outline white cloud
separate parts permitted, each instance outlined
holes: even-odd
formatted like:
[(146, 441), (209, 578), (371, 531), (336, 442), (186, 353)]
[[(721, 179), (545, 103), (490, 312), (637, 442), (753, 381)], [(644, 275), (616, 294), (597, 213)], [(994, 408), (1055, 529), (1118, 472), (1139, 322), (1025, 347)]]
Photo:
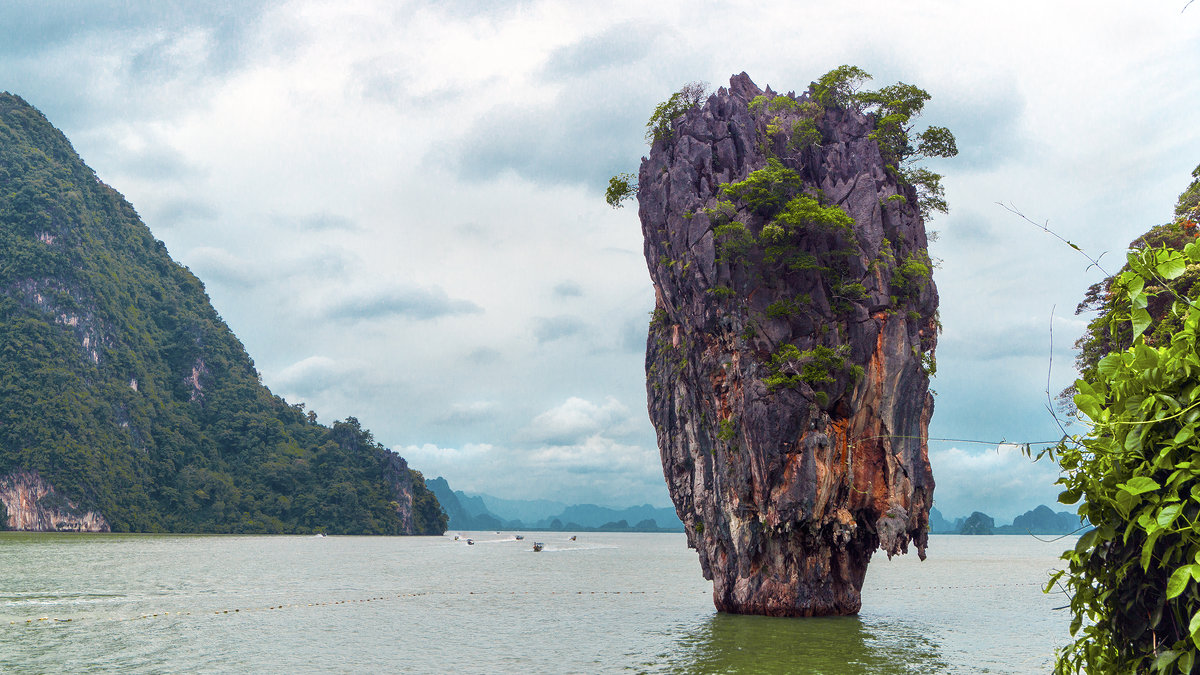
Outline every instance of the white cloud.
[(647, 449), (639, 446), (622, 444), (596, 433), (575, 444), (547, 446), (531, 452), (528, 459), (546, 469), (563, 469), (571, 473), (580, 474), (605, 473), (639, 475), (643, 476), (649, 474), (660, 476), (662, 472), (657, 452), (647, 452)]
[(521, 439), (558, 446), (563, 446), (578, 443), (583, 439), (611, 426), (622, 427), (628, 420), (630, 413), (625, 405), (613, 397), (608, 397), (601, 406), (581, 398), (572, 396), (561, 404), (536, 416), (522, 432)]
[(977, 510), (993, 516), (998, 524), (1009, 524), (1014, 517), (1043, 504), (1057, 511), (1073, 511), (1074, 507), (1065, 506), (1056, 502), (1061, 489), (1053, 484), (1059, 477), (1058, 467), (1047, 459), (1035, 462), (1022, 454), (1017, 445), (1006, 444), (990, 449), (968, 451), (955, 447), (931, 449), (929, 455), (936, 483), (934, 497), (936, 506), (949, 521)]

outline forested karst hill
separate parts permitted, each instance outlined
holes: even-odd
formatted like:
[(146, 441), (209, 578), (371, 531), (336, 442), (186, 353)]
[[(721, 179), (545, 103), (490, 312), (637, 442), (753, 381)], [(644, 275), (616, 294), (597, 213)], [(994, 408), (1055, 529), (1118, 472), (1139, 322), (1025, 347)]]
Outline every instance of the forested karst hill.
[(20, 97), (0, 92), (0, 506), (0, 525), (21, 529), (111, 529), (117, 531), (230, 532), (441, 533), (446, 519), (419, 472), (409, 469), (404, 459), (375, 442), (354, 417), (325, 427), (301, 406), (291, 406), (264, 387), (246, 350), (211, 306), (201, 281), (169, 256), (122, 195), (103, 183), (78, 157), (66, 137)]

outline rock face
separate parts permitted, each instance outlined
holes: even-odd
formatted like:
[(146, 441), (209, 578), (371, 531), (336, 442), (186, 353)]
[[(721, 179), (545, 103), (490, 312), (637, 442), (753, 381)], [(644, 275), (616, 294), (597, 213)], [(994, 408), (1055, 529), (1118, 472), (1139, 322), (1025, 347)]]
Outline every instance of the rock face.
[(0, 500), (8, 517), (2, 529), (45, 532), (58, 531), (85, 532), (110, 532), (110, 526), (101, 514), (81, 508), (58, 492), (35, 472), (16, 472), (0, 477)]
[[(795, 616), (856, 613), (868, 561), (877, 546), (891, 555), (906, 552), (910, 542), (924, 559), (934, 484), (927, 455), (927, 429), (934, 405), (928, 389), (937, 332), (937, 293), (930, 277), (926, 235), (913, 187), (898, 181), (881, 156), (870, 119), (854, 111), (809, 105), (809, 94), (781, 96), (759, 89), (743, 72), (705, 102), (676, 119), (671, 137), (656, 141), (640, 167), (638, 200), (647, 262), (657, 295), (646, 355), (648, 403), (670, 492), (720, 611)], [(731, 192), (722, 185), (743, 183)]]

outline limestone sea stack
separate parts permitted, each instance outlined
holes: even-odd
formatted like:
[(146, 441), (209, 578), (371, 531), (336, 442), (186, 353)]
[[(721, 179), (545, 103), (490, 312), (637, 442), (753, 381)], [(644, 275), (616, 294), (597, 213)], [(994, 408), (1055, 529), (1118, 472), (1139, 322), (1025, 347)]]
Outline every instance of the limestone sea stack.
[(648, 404), (670, 493), (706, 577), (714, 582), (714, 601), (719, 611), (787, 616), (856, 614), (867, 565), (876, 547), (891, 555), (907, 552), (910, 542), (923, 560), (934, 487), (925, 439), (934, 404), (928, 388), (937, 336), (937, 291), (931, 279), (926, 234), (916, 193), (882, 154), (873, 118), (851, 107), (820, 106), (809, 91), (798, 95), (760, 90), (745, 73), (673, 121), (670, 134), (656, 140), (638, 175), (638, 198), (645, 253), (656, 296), (646, 354)]

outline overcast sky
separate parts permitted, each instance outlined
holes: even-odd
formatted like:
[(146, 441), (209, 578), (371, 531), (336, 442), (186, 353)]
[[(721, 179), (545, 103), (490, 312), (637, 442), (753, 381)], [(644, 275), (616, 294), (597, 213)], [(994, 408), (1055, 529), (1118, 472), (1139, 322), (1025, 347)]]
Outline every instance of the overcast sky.
[[(1053, 392), (1072, 381), (1072, 344), (1085, 322), (1072, 313), (1086, 286), (1102, 277), (1086, 260), (996, 204), (1010, 203), (1116, 267), (1129, 240), (1166, 219), (1200, 157), (1200, 8), (1179, 0), (1132, 2), (644, 2), (192, 2), (31, 2), (0, 4), (0, 89), (20, 94), (66, 133), (89, 166), (130, 200), (154, 234), (204, 281), (214, 304), (244, 343), (272, 391), (316, 411), (325, 423), (353, 415), (428, 476), (444, 475), (455, 488), (501, 496), (609, 504), (669, 504), (645, 403), (643, 345), (653, 300), (635, 207), (612, 211), (603, 201), (604, 184), (617, 171), (634, 171), (645, 152), (644, 124), (654, 105), (690, 80), (720, 86), (744, 69), (760, 86), (799, 91), (833, 66), (856, 63), (882, 86), (902, 79), (932, 93), (923, 121), (953, 129), (961, 155), (939, 163), (952, 211), (931, 221), (943, 320), (931, 437), (1016, 442), (1055, 439), (1060, 433), (1045, 408), (1053, 316)], [(1054, 505), (1056, 468), (995, 446), (931, 440), (937, 506), (950, 518), (979, 508), (1004, 521), (1043, 502)]]

